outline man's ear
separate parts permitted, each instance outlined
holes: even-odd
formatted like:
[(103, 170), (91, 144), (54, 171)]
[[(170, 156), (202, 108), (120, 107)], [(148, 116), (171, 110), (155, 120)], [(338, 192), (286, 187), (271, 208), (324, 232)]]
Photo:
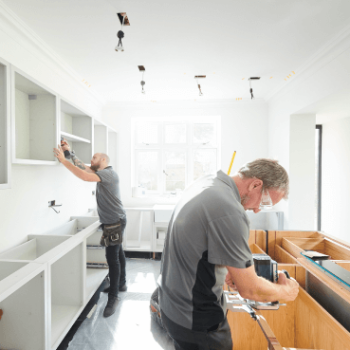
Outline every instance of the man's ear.
[(252, 192), (252, 190), (261, 188), (263, 184), (263, 181), (259, 179), (253, 179), (253, 180), (250, 184), (248, 188), (250, 192), (251, 190)]

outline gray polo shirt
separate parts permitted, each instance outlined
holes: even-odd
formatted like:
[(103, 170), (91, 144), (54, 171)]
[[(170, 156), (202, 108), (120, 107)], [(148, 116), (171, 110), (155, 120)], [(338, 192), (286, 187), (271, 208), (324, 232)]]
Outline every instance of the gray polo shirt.
[(180, 201), (175, 208), (169, 225), (162, 257), (161, 275), (158, 281), (159, 285), (160, 307), (167, 317), (174, 322), (186, 328), (197, 331), (206, 330), (223, 321), (225, 308), (223, 294), (223, 286), (227, 272), (226, 265), (238, 268), (247, 268), (253, 264), (251, 251), (248, 244), (249, 232), (249, 222), (241, 201), (237, 187), (233, 179), (219, 170), (217, 176), (209, 175), (200, 179), (185, 191)]
[(110, 224), (117, 223), (120, 219), (125, 218), (125, 212), (120, 197), (119, 182), (119, 178), (117, 174), (110, 165), (104, 169), (96, 172), (96, 173), (100, 178), (102, 182), (97, 182), (96, 191), (96, 197), (98, 213), (100, 218), (101, 223), (106, 224)]

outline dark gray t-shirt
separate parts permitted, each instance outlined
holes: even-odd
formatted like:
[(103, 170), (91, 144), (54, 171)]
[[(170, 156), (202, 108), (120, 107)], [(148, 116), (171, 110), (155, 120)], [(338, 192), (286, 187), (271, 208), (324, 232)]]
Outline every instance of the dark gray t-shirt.
[(117, 174), (110, 165), (104, 169), (96, 172), (96, 173), (100, 178), (102, 182), (97, 182), (96, 191), (97, 208), (101, 223), (106, 224), (112, 224), (117, 222), (121, 219), (125, 218), (125, 212), (123, 208), (123, 205), (120, 199), (119, 178)]
[(198, 331), (206, 330), (223, 321), (225, 308), (223, 294), (223, 286), (227, 272), (226, 265), (238, 268), (247, 268), (253, 264), (251, 251), (248, 244), (249, 232), (249, 221), (242, 205), (240, 196), (236, 185), (232, 178), (218, 170), (217, 176), (209, 175), (200, 179), (185, 191), (180, 201), (175, 208), (169, 226), (162, 257), (161, 275), (159, 281), (160, 307), (167, 317), (174, 322), (186, 328)]

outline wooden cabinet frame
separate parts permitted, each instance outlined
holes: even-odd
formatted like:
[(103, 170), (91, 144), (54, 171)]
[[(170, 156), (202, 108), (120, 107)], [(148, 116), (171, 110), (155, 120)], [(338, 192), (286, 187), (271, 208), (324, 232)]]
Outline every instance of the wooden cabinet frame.
[(336, 262), (350, 271), (350, 244), (318, 232), (310, 231), (261, 231), (257, 230), (250, 233), (249, 244), (253, 253), (257, 253), (261, 250), (266, 252), (277, 261), (279, 270), (284, 269), (288, 271), (291, 277), (295, 278), (300, 283), (300, 290), (297, 299), (276, 311), (260, 311), (261, 316), (266, 320), (276, 339), (275, 345), (268, 347), (267, 340), (257, 322), (252, 319), (248, 314), (228, 312), (227, 316), (230, 326), (235, 350), (260, 350), (273, 349), (277, 350), (302, 349), (315, 349), (332, 350), (337, 349), (350, 350), (350, 332), (329, 313), (312, 297), (307, 293), (305, 283), (307, 274), (310, 273), (322, 283), (326, 284), (350, 305), (350, 291), (345, 291), (342, 287), (320, 271), (300, 255), (300, 251), (310, 246), (323, 249), (337, 258)]

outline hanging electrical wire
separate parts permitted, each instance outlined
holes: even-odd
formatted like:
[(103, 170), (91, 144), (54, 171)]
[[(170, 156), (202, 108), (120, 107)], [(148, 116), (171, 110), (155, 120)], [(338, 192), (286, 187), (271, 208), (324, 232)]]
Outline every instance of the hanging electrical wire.
[[(119, 51), (123, 52), (124, 50), (122, 42), (122, 40), (124, 37), (124, 32), (121, 30), (119, 30), (117, 34), (117, 36), (119, 39), (118, 44), (115, 48), (115, 51)], [(126, 16), (121, 17), (123, 18), (121, 24), (121, 28), (123, 27), (125, 18)]]
[(141, 93), (145, 94), (144, 85), (145, 87), (144, 75), (145, 71), (145, 67), (143, 66), (138, 66), (139, 70), (142, 74), (141, 86), (142, 88)]
[(202, 89), (201, 91), (201, 86), (198, 81), (198, 79), (202, 79), (207, 77), (205, 76), (195, 76), (195, 77), (199, 91), (199, 96), (203, 96)]
[(251, 99), (254, 99), (255, 98), (253, 92), (252, 84), (252, 80), (258, 80), (261, 78), (259, 77), (252, 77), (247, 80), (249, 80), (249, 84), (250, 90)]

